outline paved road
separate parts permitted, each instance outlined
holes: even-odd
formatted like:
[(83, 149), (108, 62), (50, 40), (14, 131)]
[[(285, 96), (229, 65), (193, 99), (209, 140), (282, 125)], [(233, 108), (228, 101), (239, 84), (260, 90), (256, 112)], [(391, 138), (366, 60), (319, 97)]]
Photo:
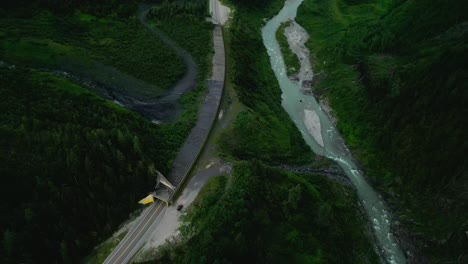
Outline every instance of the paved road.
[(144, 215), (139, 223), (133, 228), (129, 232), (121, 242), (108, 257), (103, 263), (110, 263), (114, 264), (121, 263), (128, 263), (133, 256), (138, 250), (142, 245), (144, 241), (142, 239), (155, 221), (158, 217), (165, 207), (165, 203), (160, 201), (156, 201), (149, 209), (145, 210)]
[(220, 24), (219, 10), (218, 1), (216, 0), (210, 0), (210, 1), (211, 14), (213, 22), (217, 24)]
[(200, 110), (199, 110), (197, 122), (181, 148), (173, 163), (173, 167), (167, 177), (168, 180), (178, 189), (182, 184), (198, 157), (207, 139), (216, 118), (223, 92), (225, 73), (225, 58), (224, 45), (221, 27), (218, 24), (213, 31), (213, 40), (215, 53), (213, 57), (212, 67), (212, 76), (208, 82), (209, 91), (205, 98)]
[[(199, 112), (197, 122), (187, 138), (174, 161), (173, 167), (167, 178), (178, 190), (182, 185), (186, 177), (195, 163), (207, 139), (216, 118), (223, 92), (225, 75), (225, 57), (224, 44), (221, 26), (216, 25), (213, 33), (214, 47), (215, 53), (213, 57), (213, 75), (208, 82), (209, 91), (205, 98), (202, 106)], [(161, 215), (161, 213), (165, 208), (165, 203), (157, 201), (144, 211), (144, 215), (141, 219), (129, 232), (104, 262), (107, 264), (128, 263), (136, 253), (145, 241), (145, 236), (147, 236), (151, 227)]]

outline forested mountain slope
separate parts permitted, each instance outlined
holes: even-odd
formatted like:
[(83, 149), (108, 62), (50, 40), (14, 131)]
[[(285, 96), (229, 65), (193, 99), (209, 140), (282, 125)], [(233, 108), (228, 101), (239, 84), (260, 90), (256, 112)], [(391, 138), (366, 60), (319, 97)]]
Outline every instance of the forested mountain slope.
[(274, 16), (285, 3), (281, 0), (268, 1), (231, 1), (235, 8), (234, 17), (228, 27), (224, 29), (228, 54), (228, 74), (244, 108), (238, 115), (234, 123), (225, 130), (220, 138), (220, 151), (235, 164), (233, 175), (214, 178), (204, 188), (185, 216), (180, 238), (164, 247), (157, 259), (148, 263), (342, 263), (378, 263), (379, 258), (372, 243), (372, 237), (358, 203), (353, 189), (339, 184), (317, 174), (294, 174), (266, 165), (314, 163), (317, 158), (305, 144), (300, 134), (281, 105), (281, 92), (270, 65), (269, 57), (262, 42), (261, 33), (264, 18)]
[(468, 204), (467, 145), (468, 87), (468, 12), (468, 2), (462, 0), (450, 1), (428, 0), (408, 1), (306, 0), (298, 13), (298, 22), (304, 26), (311, 36), (308, 45), (314, 55), (314, 62), (320, 83), (315, 92), (328, 98), (339, 120), (338, 126), (369, 176), (384, 192), (396, 210), (396, 214), (417, 237), (422, 239), (416, 243), (418, 248), (426, 252), (431, 262), (452, 261), (458, 258), (468, 246), (468, 240), (465, 233), (468, 228)]
[(289, 173), (263, 165), (260, 161), (250, 161), (237, 163), (232, 175), (228, 177), (221, 176), (213, 179), (204, 188), (184, 219), (185, 224), (181, 229), (182, 234), (181, 243), (168, 244), (160, 253), (157, 263), (336, 263), (378, 263), (379, 259), (369, 239), (370, 233), (366, 232), (365, 216), (358, 209), (357, 198), (352, 188), (342, 186), (338, 183), (331, 181), (320, 175), (309, 174), (305, 175)]
[(0, 78), (2, 85), (0, 90), (1, 142), (0, 173), (2, 180), (0, 191), (2, 246), (0, 253), (3, 263), (57, 263), (76, 262), (126, 218), (130, 212), (136, 208), (136, 201), (147, 192), (156, 181), (154, 169), (167, 170), (170, 159), (174, 157), (175, 150), (183, 139), (183, 134), (176, 137), (175, 129), (161, 128), (122, 108), (104, 101), (85, 89), (48, 73), (17, 69), (0, 68)]
[[(210, 69), (212, 46), (211, 35), (212, 25), (205, 21), (205, 15), (180, 13), (181, 17), (191, 16), (191, 23), (181, 29), (182, 19), (175, 25), (169, 25), (170, 21), (160, 19), (156, 14), (152, 17), (180, 45), (191, 53), (198, 67), (197, 88), (179, 98), (185, 110), (173, 124), (156, 124), (112, 102), (104, 100), (80, 85), (89, 82), (99, 86), (102, 80), (95, 80), (90, 76), (81, 77), (80, 72), (70, 72), (85, 81), (64, 78), (65, 74), (56, 74), (62, 65), (77, 63), (86, 66), (90, 62), (115, 68), (118, 72), (167, 92), (185, 72), (184, 64), (175, 52), (140, 24), (136, 16), (137, 6), (136, 1), (26, 1), (1, 1), (0, 6), (0, 83), (0, 150), (0, 210), (0, 263), (79, 263), (99, 243), (108, 237), (138, 206), (138, 200), (152, 190), (156, 182), (155, 169), (167, 173), (178, 150), (196, 120), (198, 107)], [(204, 1), (201, 9), (207, 10)]]

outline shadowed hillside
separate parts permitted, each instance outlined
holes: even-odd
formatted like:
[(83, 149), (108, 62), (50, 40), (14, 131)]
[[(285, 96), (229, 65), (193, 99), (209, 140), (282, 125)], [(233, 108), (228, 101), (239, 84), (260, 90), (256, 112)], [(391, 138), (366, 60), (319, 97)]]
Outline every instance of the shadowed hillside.
[(464, 1), (356, 1), (326, 1), (306, 0), (298, 13), (298, 22), (305, 27), (311, 36), (308, 45), (315, 55), (314, 61), (316, 70), (320, 75), (316, 93), (328, 98), (339, 120), (338, 126), (369, 176), (384, 191), (400, 219), (416, 238), (414, 245), (429, 255), (429, 262), (455, 261), (468, 246), (468, 240), (464, 232), (468, 229), (468, 182), (466, 153), (468, 153), (466, 117), (468, 113), (468, 70), (466, 66), (468, 59), (468, 3)]

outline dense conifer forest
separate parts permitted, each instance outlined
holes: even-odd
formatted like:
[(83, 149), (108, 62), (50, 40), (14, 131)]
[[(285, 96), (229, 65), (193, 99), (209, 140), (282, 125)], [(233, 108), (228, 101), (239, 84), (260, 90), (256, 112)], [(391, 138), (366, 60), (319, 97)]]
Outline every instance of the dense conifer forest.
[[(174, 124), (155, 124), (138, 114), (99, 97), (92, 92), (54, 73), (73, 62), (80, 67), (101, 64), (157, 88), (150, 93), (157, 97), (169, 89), (184, 73), (183, 61), (174, 52), (140, 25), (136, 16), (139, 0), (5, 0), (0, 3), (0, 175), (0, 263), (78, 263), (98, 244), (107, 238), (139, 206), (135, 203), (155, 184), (155, 169), (167, 173), (178, 150), (196, 120), (197, 110), (210, 70), (212, 25), (206, 22), (207, 0), (147, 1), (158, 5), (149, 12), (149, 22), (176, 42), (192, 55), (198, 67), (196, 90), (180, 98), (185, 111)], [(305, 0), (298, 10), (297, 22), (311, 35), (308, 45), (316, 77), (313, 89), (314, 95), (329, 102), (338, 121), (337, 126), (370, 182), (381, 193), (395, 217), (393, 228), (401, 245), (411, 249), (418, 263), (454, 263), (465, 261), (468, 256), (468, 177), (467, 173), (468, 59), (468, 2), (463, 0)], [(230, 81), (242, 105), (242, 110), (218, 139), (219, 155), (235, 164), (233, 175), (212, 178), (183, 219), (180, 241), (165, 246), (158, 256), (159, 262), (198, 263), (264, 262), (269, 263), (377, 263), (381, 260), (376, 253), (367, 219), (360, 208), (354, 189), (334, 182), (322, 175), (289, 173), (277, 168), (283, 164), (327, 167), (331, 165), (313, 154), (281, 105), (281, 94), (262, 41), (260, 29), (284, 4), (284, 0), (225, 0), (236, 9), (224, 32)], [(293, 54), (287, 53), (286, 64), (297, 67)], [(278, 32), (277, 37), (284, 48), (287, 40)]]
[(155, 183), (155, 168), (166, 172), (178, 146), (183, 139), (183, 134), (176, 135), (176, 127), (160, 127), (148, 122), (136, 114), (101, 99), (85, 89), (48, 73), (17, 69), (0, 68), (1, 92), (0, 113), (2, 121), (0, 143), (1, 151), (1, 210), (10, 213), (1, 215), (2, 246), (1, 255), (3, 263), (31, 263), (72, 262), (83, 257), (91, 248), (108, 235), (136, 208), (136, 201), (148, 192)]
[(260, 29), (262, 24), (261, 19), (269, 15), (273, 16), (275, 11), (279, 10), (283, 4), (279, 1), (273, 1), (274, 5), (267, 5), (263, 8), (263, 0), (258, 3), (254, 1), (248, 6), (240, 5), (242, 14), (235, 16), (229, 30), (228, 38), (230, 49), (230, 55), (232, 60), (231, 77), (240, 100), (248, 109), (239, 114), (232, 126), (226, 130), (220, 140), (220, 147), (224, 155), (233, 158), (242, 160), (257, 159), (270, 164), (292, 163), (301, 164), (312, 161), (314, 155), (305, 143), (300, 133), (281, 106), (281, 93), (270, 65), (269, 59), (262, 42)]
[(234, 173), (229, 178), (222, 176), (212, 179), (199, 196), (193, 207), (185, 217), (185, 224), (181, 229), (183, 240), (178, 243), (170, 244), (161, 250), (157, 263), (241, 263), (245, 262), (262, 263), (378, 263), (379, 259), (372, 246), (369, 232), (366, 236), (365, 216), (359, 211), (354, 190), (331, 181), (320, 175), (310, 175), (292, 174), (268, 167), (257, 161), (237, 163)]
[[(122, 74), (146, 83), (157, 89), (146, 94), (159, 95), (172, 87), (185, 71), (182, 61), (170, 48), (141, 25), (136, 15), (137, 1), (3, 1), (0, 5), (0, 75), (2, 99), (0, 103), (0, 173), (2, 180), (0, 191), (2, 213), (0, 217), (0, 263), (80, 263), (93, 247), (104, 240), (138, 208), (137, 201), (151, 191), (156, 182), (155, 169), (167, 174), (178, 150), (196, 120), (200, 95), (204, 93), (209, 72), (212, 49), (211, 38), (211, 25), (205, 22), (206, 3), (198, 3), (205, 11), (203, 15), (191, 9), (181, 16), (192, 16), (192, 25), (181, 28), (181, 24), (169, 25), (170, 21), (153, 13), (151, 17), (157, 28), (176, 40), (178, 44), (191, 53), (198, 67), (198, 84), (193, 91), (181, 97), (180, 102), (185, 110), (174, 124), (155, 124), (138, 114), (99, 97), (91, 91), (86, 89), (56, 73), (65, 65), (79, 65), (68, 69), (80, 69), (96, 64), (112, 67)], [(83, 71), (70, 72), (79, 77)]]
[(303, 6), (299, 8), (297, 20), (311, 35), (308, 45), (314, 55), (313, 62), (320, 77), (316, 93), (328, 98), (339, 120), (338, 127), (371, 178), (393, 206), (395, 212), (417, 238), (416, 247), (428, 254), (430, 262), (452, 261), (461, 256), (468, 245), (468, 239), (465, 233), (468, 228), (468, 189), (467, 160), (468, 146), (466, 142), (468, 128), (466, 120), (468, 113), (468, 69), (466, 65), (468, 58), (468, 2), (463, 0), (447, 1), (429, 0), (407, 1), (403, 0), (393, 1), (325, 1), (305, 0)]

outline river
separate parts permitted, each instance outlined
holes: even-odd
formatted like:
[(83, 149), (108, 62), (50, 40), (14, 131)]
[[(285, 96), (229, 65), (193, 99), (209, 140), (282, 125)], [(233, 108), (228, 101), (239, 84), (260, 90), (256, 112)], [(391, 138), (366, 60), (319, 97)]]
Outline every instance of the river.
[[(282, 105), (301, 132), (305, 141), (316, 154), (325, 156), (337, 162), (349, 178), (357, 190), (358, 196), (371, 222), (381, 256), (389, 263), (402, 264), (406, 263), (406, 259), (391, 231), (391, 216), (382, 199), (366, 181), (362, 173), (354, 162), (350, 152), (342, 138), (326, 114), (313, 96), (304, 94), (302, 90), (302, 81), (310, 81), (303, 78), (308, 76), (301, 75), (299, 82), (293, 82), (288, 78), (284, 61), (275, 34), (281, 23), (296, 18), (297, 9), (304, 0), (287, 0), (282, 10), (263, 27), (262, 32), (263, 42), (270, 57), (271, 66), (279, 83), (282, 93)], [(301, 63), (301, 73), (307, 73), (312, 79), (313, 75), (310, 63)], [(296, 24), (299, 29), (305, 33), (305, 30)], [(307, 37), (303, 35), (302, 42)]]

